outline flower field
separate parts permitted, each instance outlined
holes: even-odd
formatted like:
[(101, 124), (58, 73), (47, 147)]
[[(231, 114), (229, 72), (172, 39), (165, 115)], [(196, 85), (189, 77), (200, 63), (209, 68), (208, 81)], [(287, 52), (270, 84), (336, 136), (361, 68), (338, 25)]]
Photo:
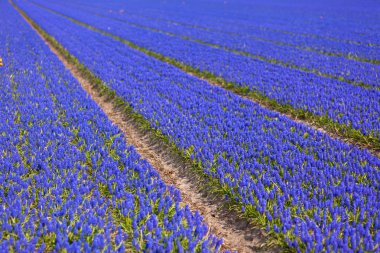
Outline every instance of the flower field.
[(0, 1), (0, 46), (0, 56), (4, 60), (0, 72), (0, 117), (0, 176), (2, 183), (0, 190), (0, 250), (6, 252), (211, 252), (240, 250), (224, 242), (223, 235), (214, 232), (214, 225), (206, 223), (199, 211), (190, 209), (178, 190), (128, 143), (128, 136), (109, 118), (107, 112), (82, 87), (82, 81), (60, 61), (64, 58), (79, 74), (112, 103), (126, 109), (131, 117), (173, 150), (194, 167), (197, 174), (211, 182), (213, 191), (236, 209), (235, 214), (262, 230), (269, 242), (262, 250), (308, 252), (380, 252), (380, 28), (379, 3), (373, 1), (364, 7), (350, 1), (344, 9), (337, 0), (325, 9), (327, 3), (263, 1), (252, 2), (240, 0), (230, 4), (226, 1), (155, 2), (143, 1), (70, 1), (15, 0), (10, 2)]
[[(40, 4), (35, 4), (30, 7), (47, 15), (53, 14), (73, 19), (112, 35), (129, 41), (154, 52), (184, 64), (198, 71), (221, 78), (235, 87), (242, 88), (254, 92), (255, 97), (275, 103), (281, 112), (291, 109), (297, 116), (310, 118), (310, 121), (320, 121), (320, 127), (334, 125), (331, 129), (340, 129), (339, 133), (358, 142), (369, 143), (378, 148), (380, 147), (380, 107), (378, 98), (380, 94), (379, 82), (380, 65), (367, 62), (354, 60), (349, 57), (320, 54), (307, 50), (299, 50), (297, 46), (280, 49), (272, 44), (263, 48), (276, 52), (266, 52), (255, 45), (251, 45), (265, 55), (253, 55), (241, 37), (236, 37), (243, 45), (245, 51), (227, 47), (221, 43), (211, 42), (197, 34), (187, 34), (192, 30), (182, 29), (184, 34), (174, 34), (172, 30), (157, 29), (158, 23), (154, 26), (148, 26), (144, 21), (139, 24), (132, 23), (126, 17), (110, 13), (97, 14), (106, 7), (99, 6), (95, 12), (51, 4), (47, 7)], [(301, 63), (286, 62), (290, 60), (289, 53)], [(207, 30), (206, 35), (216, 39), (214, 35)], [(223, 37), (219, 40), (226, 44), (229, 40)], [(306, 68), (303, 63), (317, 65)], [(328, 68), (332, 73), (326, 72), (323, 68)], [(315, 54), (324, 59), (316, 59)], [(237, 47), (237, 42), (230, 42)], [(235, 38), (229, 35), (229, 39)]]

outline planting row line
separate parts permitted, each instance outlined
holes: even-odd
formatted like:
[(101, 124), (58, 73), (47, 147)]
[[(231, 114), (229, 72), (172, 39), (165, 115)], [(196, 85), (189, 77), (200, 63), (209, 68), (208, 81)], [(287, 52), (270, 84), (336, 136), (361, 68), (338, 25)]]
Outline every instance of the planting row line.
[(367, 152), (333, 139), (326, 135), (294, 122), (276, 112), (269, 111), (250, 101), (182, 72), (171, 66), (130, 48), (116, 40), (69, 22), (63, 18), (53, 17), (48, 13), (39, 13), (22, 3), (22, 8), (45, 30), (67, 49), (74, 56), (105, 83), (107, 88), (123, 99), (136, 112), (144, 116), (154, 130), (161, 133), (187, 156), (204, 169), (204, 173), (218, 180), (220, 189), (230, 198), (241, 205), (242, 210), (259, 224), (265, 226), (272, 234), (298, 250), (333, 251), (376, 251), (380, 242), (380, 216), (378, 215), (379, 203), (380, 160)]
[(193, 214), (187, 206), (182, 207), (179, 191), (164, 184), (157, 172), (145, 161), (141, 159), (132, 146), (126, 146), (124, 136), (108, 119), (98, 106), (89, 97), (58, 59), (8, 2), (2, 1), (0, 7), (4, 11), (0, 18), (1, 27), (0, 34), (1, 54), (4, 58), (4, 66), (0, 69), (1, 87), (0, 113), (3, 124), (0, 125), (0, 177), (3, 185), (0, 189), (0, 225), (2, 232), (0, 236), (0, 251), (5, 252), (9, 251), (26, 252), (67, 251), (71, 252), (152, 251), (217, 251), (223, 241), (210, 234), (199, 213)]
[[(150, 21), (139, 20), (138, 23), (131, 22), (128, 15), (121, 16), (117, 13), (107, 13), (107, 6), (100, 6), (95, 12), (95, 14), (87, 9), (74, 8), (63, 3), (59, 5), (49, 4), (43, 3), (38, 5), (50, 8), (54, 10), (85, 22), (91, 24), (94, 17), (98, 20), (102, 20), (103, 25), (111, 29), (117, 26), (125, 30), (134, 27), (160, 33), (173, 37), (207, 45), (211, 47), (216, 47), (232, 53), (250, 57), (286, 67), (302, 70), (326, 77), (331, 77), (335, 79), (353, 83), (367, 87), (379, 87), (380, 83), (380, 65), (377, 65), (365, 62), (360, 62), (339, 56), (330, 56), (286, 46), (255, 40), (249, 39), (239, 36), (238, 37), (225, 34), (208, 31), (187, 28), (176, 26), (164, 26), (154, 20)], [(93, 15), (93, 18), (88, 17)]]
[[(269, 100), (277, 106), (275, 110), (292, 111), (298, 116), (309, 118), (313, 121), (318, 120), (331, 129), (340, 129), (340, 134), (365, 144), (369, 143), (376, 147), (380, 146), (379, 134), (380, 130), (380, 91), (366, 89), (342, 82), (321, 77), (308, 73), (270, 64), (265, 62), (229, 53), (219, 49), (210, 47), (200, 44), (133, 27), (127, 28), (107, 19), (82, 14), (81, 20), (87, 20), (94, 30), (99, 28), (101, 32), (105, 32), (110, 36), (119, 36), (119, 39), (125, 39), (153, 52), (157, 52), (164, 57), (168, 57), (181, 65), (182, 62), (197, 72), (207, 76), (211, 74), (217, 82), (222, 77), (224, 82), (232, 82), (233, 86), (253, 92), (255, 96), (262, 100)], [(67, 25), (72, 24), (60, 16), (33, 5), (24, 2), (23, 7), (38, 14), (37, 19), (54, 20), (67, 23)]]

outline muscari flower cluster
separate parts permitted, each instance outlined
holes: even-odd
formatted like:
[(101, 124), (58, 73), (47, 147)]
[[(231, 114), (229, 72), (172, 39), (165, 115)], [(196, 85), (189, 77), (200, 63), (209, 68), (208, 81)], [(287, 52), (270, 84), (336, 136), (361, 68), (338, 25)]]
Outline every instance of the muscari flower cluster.
[[(347, 125), (355, 129), (360, 130), (362, 134), (377, 138), (380, 133), (380, 91), (363, 88), (351, 84), (280, 66), (227, 52), (221, 49), (213, 48), (197, 43), (139, 28), (121, 22), (87, 14), (73, 9), (60, 8), (60, 11), (68, 14), (94, 26), (132, 41), (146, 48), (172, 58), (176, 59), (202, 71), (208, 71), (238, 85), (246, 86), (251, 90), (255, 90), (269, 98), (277, 101), (281, 104), (290, 105), (295, 108), (305, 110), (319, 116), (325, 116), (335, 122)], [(23, 6), (40, 14), (34, 18), (40, 20), (45, 16), (45, 20), (57, 20), (57, 23), (67, 23), (62, 29), (67, 29), (74, 25), (63, 18), (33, 5)], [(40, 24), (45, 25), (47, 30), (49, 25), (47, 21)]]
[[(33, 12), (28, 12), (50, 33), (94, 73), (104, 81), (131, 105), (135, 110), (149, 120), (152, 126), (164, 134), (188, 156), (204, 168), (204, 172), (218, 180), (227, 197), (232, 198), (242, 206), (242, 211), (258, 216), (267, 224), (267, 229), (285, 238), (290, 246), (294, 247), (299, 251), (341, 251), (345, 252), (378, 251), (380, 240), (379, 192), (380, 168), (380, 160), (367, 152), (346, 144), (291, 120), (275, 112), (269, 111), (250, 101), (184, 73), (175, 68), (129, 48), (117, 41), (85, 28), (68, 23), (63, 19), (51, 26), (53, 17), (45, 19), (43, 14), (33, 16)], [(76, 36), (70, 36), (64, 26), (69, 27), (70, 33)]]
[(62, 251), (75, 252), (134, 252), (138, 251), (155, 252), (191, 252), (198, 251), (211, 252), (218, 251), (222, 240), (210, 234), (199, 213), (192, 213), (187, 206), (182, 206), (179, 191), (165, 184), (151, 165), (141, 158), (132, 146), (127, 146), (123, 134), (108, 119), (98, 106), (89, 97), (58, 59), (8, 2), (2, 1), (0, 7), (4, 11), (0, 18), (1, 27), (0, 32), (0, 53), (4, 59), (4, 65), (0, 70), (0, 112), (2, 124), (0, 124), (0, 179), (2, 183), (0, 190), (0, 252), (58, 252)]

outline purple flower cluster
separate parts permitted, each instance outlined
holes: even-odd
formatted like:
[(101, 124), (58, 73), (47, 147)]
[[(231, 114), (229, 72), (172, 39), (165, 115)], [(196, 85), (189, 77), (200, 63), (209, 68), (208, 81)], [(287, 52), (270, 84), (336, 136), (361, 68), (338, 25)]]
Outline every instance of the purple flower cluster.
[(135, 110), (149, 120), (152, 126), (164, 134), (188, 156), (204, 168), (204, 172), (217, 179), (228, 197), (236, 200), (242, 207), (243, 212), (258, 214), (266, 224), (268, 229), (286, 238), (289, 245), (297, 249), (317, 252), (328, 251), (356, 252), (367, 251), (378, 251), (380, 240), (380, 217), (377, 212), (380, 208), (380, 160), (367, 152), (341, 142), (293, 121), (275, 112), (269, 111), (250, 101), (184, 73), (169, 65), (156, 60), (104, 35), (74, 24), (66, 19), (23, 3), (22, 8), (40, 25), (120, 96), (124, 98)]
[(157, 252), (180, 252), (200, 250), (207, 252), (218, 251), (222, 240), (210, 234), (199, 213), (192, 213), (187, 206), (182, 207), (180, 193), (171, 186), (167, 186), (149, 163), (141, 159), (133, 147), (126, 145), (125, 138), (118, 128), (114, 126), (98, 106), (86, 93), (58, 59), (8, 2), (1, 1), (0, 6), (2, 10), (0, 36), (0, 54), (3, 58), (4, 65), (0, 70), (0, 119), (2, 123), (0, 127), (0, 252), (132, 252), (136, 251)]
[[(238, 85), (245, 86), (285, 105), (290, 105), (295, 108), (305, 110), (319, 116), (326, 116), (336, 123), (348, 125), (360, 131), (365, 135), (377, 138), (380, 133), (380, 91), (367, 89), (343, 82), (323, 77), (313, 74), (272, 64), (204, 45), (133, 26), (114, 20), (92, 15), (72, 8), (62, 8), (58, 10), (82, 21), (131, 41), (146, 48), (185, 63), (202, 71), (208, 71)], [(34, 5), (29, 4), (28, 8), (41, 15), (63, 22), (64, 19)]]

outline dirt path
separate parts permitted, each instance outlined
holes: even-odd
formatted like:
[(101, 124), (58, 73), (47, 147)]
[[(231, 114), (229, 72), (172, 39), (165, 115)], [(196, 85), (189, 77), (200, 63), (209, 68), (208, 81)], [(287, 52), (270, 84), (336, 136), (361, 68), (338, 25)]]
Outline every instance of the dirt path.
[(55, 55), (62, 61), (66, 68), (70, 70), (74, 77), (79, 81), (83, 88), (107, 115), (109, 119), (123, 131), (126, 137), (126, 143), (134, 146), (143, 159), (145, 159), (159, 172), (161, 177), (166, 184), (173, 185), (180, 190), (183, 201), (183, 203), (188, 205), (192, 211), (198, 210), (204, 218), (205, 223), (208, 225), (211, 233), (224, 238), (222, 249), (226, 249), (241, 252), (279, 252), (280, 250), (274, 247), (267, 247), (267, 238), (264, 231), (251, 225), (246, 219), (240, 217), (236, 211), (228, 210), (224, 204), (225, 202), (221, 196), (208, 192), (204, 187), (207, 183), (204, 178), (200, 177), (193, 171), (192, 166), (185, 161), (180, 155), (176, 153), (162, 141), (158, 140), (150, 131), (142, 130), (134, 120), (127, 117), (124, 112), (111, 101), (100, 95), (99, 91), (95, 89), (93, 85), (81, 75), (80, 71), (75, 66), (71, 64), (38, 32), (22, 13), (20, 13), (28, 23), (44, 41)]

